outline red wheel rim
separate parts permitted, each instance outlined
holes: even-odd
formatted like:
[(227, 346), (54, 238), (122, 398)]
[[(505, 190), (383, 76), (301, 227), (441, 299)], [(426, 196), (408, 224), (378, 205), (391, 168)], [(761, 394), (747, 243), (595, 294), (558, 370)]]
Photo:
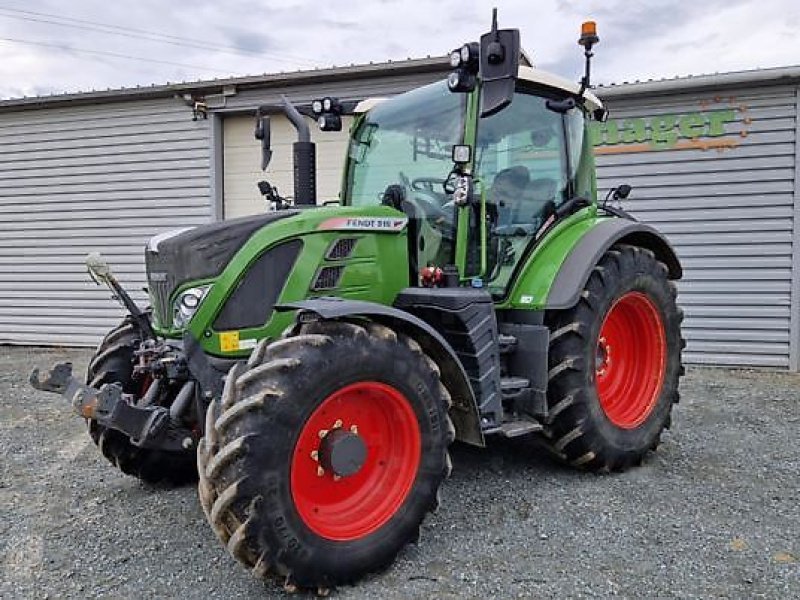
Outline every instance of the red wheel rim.
[[(318, 406), (305, 423), (297, 441), (291, 465), (291, 491), (297, 511), (304, 522), (313, 532), (328, 539), (342, 541), (358, 539), (373, 533), (389, 521), (402, 505), (413, 486), (421, 459), (421, 436), (418, 422), (412, 406), (403, 394), (393, 387), (379, 382), (359, 382), (344, 387), (331, 394)], [(366, 460), (357, 473), (336, 478), (333, 472), (321, 468), (319, 453), (322, 440), (327, 432), (339, 427), (357, 434), (367, 448)]]
[(596, 386), (601, 406), (609, 420), (619, 428), (632, 429), (644, 423), (656, 405), (664, 381), (666, 365), (666, 339), (662, 318), (655, 304), (642, 292), (633, 291), (625, 294), (614, 303), (605, 318), (600, 330), (596, 355)]

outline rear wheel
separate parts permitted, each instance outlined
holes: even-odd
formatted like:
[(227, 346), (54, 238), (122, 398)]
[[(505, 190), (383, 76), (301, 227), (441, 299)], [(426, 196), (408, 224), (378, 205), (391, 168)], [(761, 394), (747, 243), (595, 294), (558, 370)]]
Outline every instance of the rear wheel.
[(321, 322), (304, 325), (299, 334), (255, 349), (247, 365), (238, 365), (229, 373), (222, 398), (214, 401), (207, 414), (206, 435), (199, 446), (200, 498), (211, 525), (232, 555), (259, 577), (281, 576), (289, 587), (323, 589), (349, 582), (388, 566), (407, 543), (416, 540), (425, 513), (436, 508), (438, 487), (451, 468), (446, 448), (456, 434), (448, 416), (449, 396), (439, 379), (438, 369), (413, 340), (374, 323)]
[(568, 310), (548, 313), (550, 336), (547, 434), (550, 446), (563, 460), (589, 470), (621, 470), (641, 462), (647, 451), (657, 448), (663, 428), (669, 427), (672, 405), (678, 401), (678, 382), (683, 370), (681, 363), (682, 340), (680, 330), (682, 313), (676, 304), (676, 287), (667, 277), (667, 269), (649, 250), (620, 244), (608, 251), (594, 269), (576, 306)]
[[(88, 420), (89, 434), (105, 457), (124, 473), (153, 484), (182, 485), (197, 480), (195, 450), (177, 451), (163, 451), (135, 446), (126, 435), (116, 430), (103, 427), (93, 420)], [(142, 336), (138, 326), (129, 316), (121, 325), (111, 331), (100, 344), (88, 367), (87, 384), (97, 388), (106, 383), (120, 383), (124, 392), (141, 398), (153, 381), (140, 377), (134, 377), (135, 351), (141, 343)], [(159, 401), (168, 402), (177, 391), (166, 389)]]

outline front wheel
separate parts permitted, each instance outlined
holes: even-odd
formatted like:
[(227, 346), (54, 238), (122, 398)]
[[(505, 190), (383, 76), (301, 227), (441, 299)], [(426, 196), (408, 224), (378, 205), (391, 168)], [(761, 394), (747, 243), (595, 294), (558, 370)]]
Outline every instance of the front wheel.
[[(146, 483), (177, 486), (196, 481), (196, 459), (194, 450), (166, 451), (153, 448), (142, 448), (133, 444), (127, 436), (119, 431), (104, 427), (93, 420), (88, 420), (89, 434), (105, 458), (124, 473), (138, 478)], [(135, 353), (142, 341), (142, 333), (134, 320), (129, 315), (119, 326), (111, 331), (100, 344), (88, 367), (86, 382), (97, 389), (104, 384), (118, 383), (125, 393), (133, 395), (137, 400), (142, 398), (152, 381), (147, 378), (134, 375)], [(159, 397), (159, 402), (166, 405), (173, 400), (177, 391), (169, 388)]]
[(258, 576), (282, 576), (289, 586), (317, 589), (355, 581), (363, 575), (386, 567), (407, 543), (416, 539), (425, 514), (436, 507), (438, 487), (451, 468), (446, 448), (455, 435), (448, 416), (449, 396), (439, 379), (438, 369), (413, 340), (375, 323), (320, 322), (304, 325), (299, 334), (255, 349), (247, 365), (237, 366), (229, 373), (222, 397), (212, 403), (207, 415), (206, 432), (199, 449), (200, 498), (211, 525), (230, 553)]
[(669, 426), (672, 407), (678, 400), (678, 381), (682, 374), (681, 355), (683, 344), (680, 329), (682, 314), (676, 303), (676, 287), (667, 277), (667, 269), (649, 250), (627, 245), (619, 245), (606, 252), (592, 272), (576, 307), (547, 314), (550, 331), (547, 435), (550, 447), (559, 457), (575, 466), (597, 471), (621, 470), (641, 462), (645, 454), (658, 446), (663, 429)]

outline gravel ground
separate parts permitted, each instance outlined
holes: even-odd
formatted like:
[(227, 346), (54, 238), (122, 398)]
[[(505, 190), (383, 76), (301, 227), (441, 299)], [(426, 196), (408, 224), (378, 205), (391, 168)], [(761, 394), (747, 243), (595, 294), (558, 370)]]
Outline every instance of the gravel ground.
[[(487, 451), (455, 446), (453, 477), (444, 485), (442, 509), (426, 521), (420, 545), (408, 547), (389, 571), (333, 593), (338, 598), (593, 597), (661, 597), (800, 598), (800, 447), (797, 443), (800, 420), (800, 375), (732, 370), (690, 369), (682, 384), (683, 400), (674, 413), (674, 426), (659, 449), (642, 467), (620, 475), (594, 476), (560, 467), (529, 442), (496, 442)], [(0, 598), (260, 598), (285, 596), (279, 586), (255, 581), (229, 558), (206, 524), (193, 488), (155, 489), (122, 475), (105, 462), (89, 439), (81, 420), (71, 416), (62, 398), (30, 390), (25, 379), (31, 367), (69, 358), (83, 370), (89, 352), (0, 347)]]

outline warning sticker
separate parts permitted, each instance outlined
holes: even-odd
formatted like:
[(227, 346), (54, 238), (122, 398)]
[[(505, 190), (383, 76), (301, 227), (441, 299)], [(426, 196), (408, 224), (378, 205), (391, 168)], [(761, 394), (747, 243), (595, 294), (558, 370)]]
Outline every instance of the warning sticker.
[(240, 350), (239, 331), (232, 331), (230, 332), (220, 332), (220, 349), (224, 352), (231, 352)]

